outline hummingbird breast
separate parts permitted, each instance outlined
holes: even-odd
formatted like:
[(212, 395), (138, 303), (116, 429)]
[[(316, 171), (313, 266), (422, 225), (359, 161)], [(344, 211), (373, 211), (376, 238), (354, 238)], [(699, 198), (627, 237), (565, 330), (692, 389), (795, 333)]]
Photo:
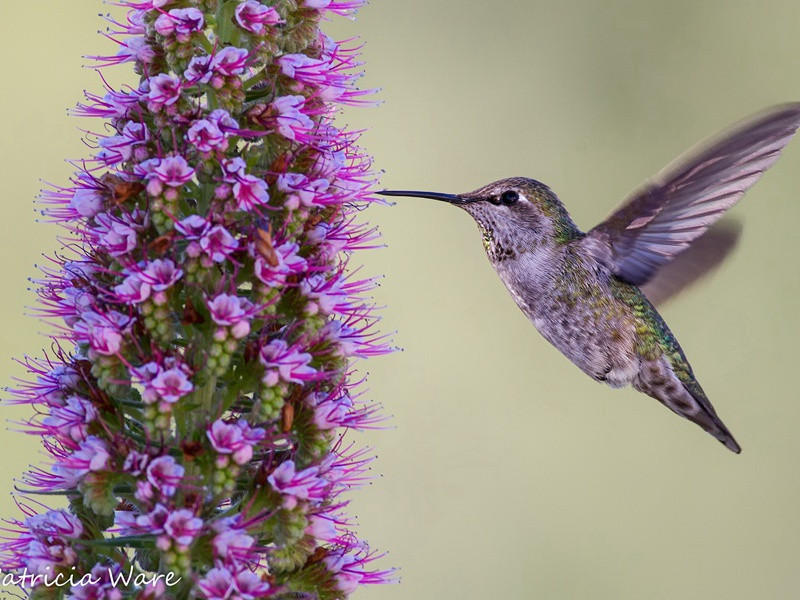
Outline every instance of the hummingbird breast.
[(582, 370), (595, 380), (604, 382), (613, 387), (622, 387), (632, 382), (639, 372), (640, 361), (636, 351), (637, 341), (637, 318), (630, 306), (618, 300), (612, 291), (607, 270), (590, 256), (571, 244), (552, 247), (542, 246), (519, 254), (513, 258), (494, 263), (495, 268), (517, 304), (543, 336)]

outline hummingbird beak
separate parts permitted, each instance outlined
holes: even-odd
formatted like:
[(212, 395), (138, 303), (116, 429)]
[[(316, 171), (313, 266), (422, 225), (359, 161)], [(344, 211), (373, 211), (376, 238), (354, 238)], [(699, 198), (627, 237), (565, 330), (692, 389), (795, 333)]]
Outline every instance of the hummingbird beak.
[(453, 204), (464, 204), (469, 202), (469, 199), (459, 195), (433, 192), (396, 190), (384, 190), (376, 193), (385, 196), (416, 197), (438, 200)]

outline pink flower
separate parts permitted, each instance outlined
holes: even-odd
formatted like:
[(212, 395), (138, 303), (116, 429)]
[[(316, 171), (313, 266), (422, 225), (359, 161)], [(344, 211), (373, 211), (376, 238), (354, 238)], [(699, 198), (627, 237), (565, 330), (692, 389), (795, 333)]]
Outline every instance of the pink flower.
[(270, 595), (270, 588), (269, 584), (261, 579), (258, 574), (248, 570), (242, 570), (236, 574), (234, 584), (237, 593), (237, 597), (243, 600), (252, 600)]
[(323, 430), (329, 430), (342, 426), (346, 419), (353, 409), (353, 402), (347, 394), (337, 398), (332, 398), (323, 394), (315, 394), (312, 398), (312, 402), (314, 409), (314, 416), (313, 420), (316, 426)]
[(251, 460), (253, 453), (253, 445), (265, 437), (266, 433), (262, 428), (251, 429), (245, 420), (241, 420), (233, 425), (217, 419), (205, 434), (216, 451), (224, 455), (231, 455), (236, 464), (243, 465)]
[[(386, 572), (364, 570), (368, 561), (344, 511), (346, 489), (365, 482), (370, 455), (341, 441), (346, 428), (364, 428), (379, 421), (374, 404), (359, 403), (351, 359), (386, 352), (381, 336), (372, 333), (370, 280), (355, 280), (346, 269), (349, 252), (375, 246), (376, 231), (361, 223), (359, 208), (371, 202), (376, 175), (354, 132), (333, 125), (338, 105), (359, 103), (357, 43), (336, 44), (318, 28), (330, 13), (348, 13), (363, 0), (121, 0), (126, 16), (106, 15), (105, 35), (117, 54), (90, 57), (98, 67), (128, 63), (139, 86), (113, 90), (113, 78), (101, 77), (101, 93), (88, 92), (73, 114), (105, 121), (86, 128), (91, 149), (66, 186), (49, 185), (39, 198), (46, 219), (65, 226), (64, 251), (48, 258), (36, 283), (41, 315), (57, 324), (45, 356), (22, 360), (31, 377), (8, 392), (13, 403), (30, 405), (33, 416), (23, 427), (42, 438), (51, 468), (31, 468), (22, 479), (19, 506), (27, 516), (38, 510), (46, 493), (68, 493), (73, 508), (9, 522), (0, 545), (0, 569), (7, 573), (92, 575), (92, 583), (72, 583), (59, 593), (75, 600), (156, 599), (176, 591), (165, 583), (126, 582), (126, 556), (147, 571), (180, 573), (182, 595), (223, 600), (256, 600), (309, 589), (308, 595), (343, 596), (358, 583), (385, 582)], [(294, 561), (316, 547), (335, 560)]]
[(190, 167), (185, 159), (179, 155), (174, 155), (163, 158), (153, 170), (153, 174), (162, 182), (171, 187), (181, 187), (191, 180), (194, 174), (194, 169)]
[(259, 254), (256, 258), (254, 268), (256, 277), (262, 282), (271, 287), (285, 285), (287, 276), (294, 273), (303, 273), (307, 268), (307, 263), (305, 259), (298, 255), (299, 249), (299, 244), (288, 242), (284, 242), (274, 248), (274, 261), (269, 261)]
[(349, 595), (357, 589), (367, 575), (359, 568), (360, 560), (353, 555), (342, 553), (328, 555), (323, 559), (328, 569), (334, 573), (338, 588), (344, 593)]
[(212, 123), (222, 132), (227, 136), (234, 132), (238, 129), (238, 125), (235, 119), (232, 118), (227, 110), (223, 109), (217, 109), (208, 114), (208, 120)]
[(282, 339), (275, 339), (263, 347), (260, 354), (261, 363), (265, 366), (266, 371), (262, 379), (266, 385), (273, 386), (282, 381), (293, 383), (300, 383), (315, 378), (319, 373), (309, 365), (313, 357), (307, 353), (300, 352), (297, 347), (289, 347), (286, 341)]
[(327, 179), (319, 178), (312, 180), (300, 173), (286, 173), (279, 176), (277, 182), (278, 188), (282, 191), (287, 192), (287, 200), (285, 205), (289, 210), (294, 210), (302, 206), (310, 207), (317, 204), (316, 199), (321, 196), (328, 190), (330, 183)]
[(253, 316), (247, 312), (251, 309), (251, 304), (247, 299), (227, 294), (220, 294), (212, 300), (208, 302), (208, 308), (211, 313), (212, 319), (218, 325), (230, 327), (231, 335), (236, 339), (240, 339), (248, 334), (250, 330), (249, 322)]
[(150, 284), (144, 281), (138, 272), (127, 275), (121, 284), (114, 287), (114, 292), (118, 300), (125, 303), (136, 304), (146, 301), (150, 296), (151, 292), (151, 288)]
[(122, 334), (130, 322), (129, 318), (115, 311), (102, 314), (92, 311), (86, 311), (81, 316), (81, 320), (75, 323), (74, 330), (79, 337), (88, 341), (92, 349), (99, 354), (109, 356), (114, 355), (120, 350), (122, 341)]
[(77, 553), (70, 545), (70, 540), (79, 538), (83, 533), (83, 528), (80, 522), (64, 510), (50, 510), (40, 515), (33, 515), (24, 522), (30, 533), (20, 540), (24, 543), (24, 552), (27, 559), (26, 566), (28, 570), (34, 574), (52, 576), (58, 567), (70, 567), (77, 562)]
[(191, 215), (175, 224), (175, 229), (184, 236), (187, 240), (198, 240), (207, 233), (210, 228), (210, 225), (208, 221), (199, 215)]
[(186, 42), (192, 34), (203, 30), (204, 24), (204, 17), (202, 12), (195, 8), (189, 8), (185, 9), (173, 9), (166, 13), (161, 13), (154, 23), (155, 30), (160, 34), (165, 36), (169, 36), (174, 34), (179, 42)]
[(164, 530), (177, 544), (184, 546), (188, 546), (199, 535), (203, 528), (203, 521), (199, 518), (191, 511), (187, 509), (179, 509), (169, 514), (164, 524)]
[(169, 403), (174, 403), (193, 390), (193, 385), (184, 371), (178, 367), (174, 367), (169, 369), (160, 371), (152, 380), (150, 384), (160, 398)]
[(91, 471), (97, 471), (104, 470), (108, 465), (110, 455), (105, 442), (96, 436), (90, 436), (81, 442), (79, 448), (73, 453), (54, 465), (53, 470), (64, 476), (66, 486), (72, 486), (81, 477)]
[(239, 209), (248, 211), (253, 209), (257, 206), (265, 205), (269, 200), (269, 196), (266, 182), (251, 175), (242, 175), (233, 186), (233, 192)]
[(92, 217), (99, 213), (103, 207), (103, 199), (98, 190), (90, 188), (80, 188), (76, 189), (70, 202), (71, 207), (74, 208), (79, 215), (85, 217)]
[(335, 525), (331, 519), (316, 515), (309, 516), (309, 525), (306, 530), (307, 533), (319, 540), (327, 542), (332, 542), (336, 540), (339, 535)]
[(203, 119), (194, 122), (187, 132), (187, 139), (202, 152), (207, 153), (216, 150), (224, 151), (227, 146), (226, 136), (220, 130), (217, 125), (209, 120)]
[(232, 575), (227, 569), (216, 567), (211, 569), (206, 573), (205, 577), (198, 581), (198, 587), (207, 600), (227, 600), (230, 596), (234, 588), (234, 580)]
[(33, 535), (42, 538), (79, 538), (83, 532), (83, 526), (78, 518), (63, 509), (49, 510), (43, 514), (30, 516), (26, 521), (26, 524)]
[(229, 183), (233, 183), (240, 179), (245, 177), (246, 164), (241, 157), (233, 157), (235, 158), (224, 159), (221, 164), (221, 167), (224, 174), (223, 180)]
[(185, 473), (185, 469), (180, 465), (176, 463), (175, 459), (171, 456), (162, 456), (151, 461), (146, 470), (147, 478), (148, 482), (161, 493), (164, 497), (170, 497), (174, 495)]
[(228, 256), (238, 248), (238, 244), (231, 234), (222, 225), (218, 225), (213, 227), (201, 237), (199, 244), (202, 250), (215, 262), (220, 263), (226, 260)]
[(126, 123), (121, 134), (116, 136), (108, 136), (99, 140), (99, 145), (101, 150), (97, 158), (101, 160), (107, 165), (114, 165), (128, 160), (132, 157), (134, 148), (144, 144), (148, 141), (149, 133), (143, 124), (130, 121)]
[(170, 514), (168, 509), (162, 504), (158, 503), (149, 513), (140, 516), (135, 519), (135, 526), (141, 533), (154, 534), (163, 533), (166, 522)]

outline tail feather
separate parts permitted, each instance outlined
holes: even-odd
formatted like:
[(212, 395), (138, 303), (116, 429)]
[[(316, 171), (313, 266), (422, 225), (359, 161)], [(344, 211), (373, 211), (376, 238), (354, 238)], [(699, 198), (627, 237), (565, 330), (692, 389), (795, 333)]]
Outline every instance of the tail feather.
[(632, 383), (634, 388), (656, 399), (677, 414), (693, 422), (712, 435), (737, 455), (742, 449), (720, 418), (700, 386), (695, 380), (685, 382), (678, 378), (671, 365), (663, 358), (642, 364), (639, 374)]

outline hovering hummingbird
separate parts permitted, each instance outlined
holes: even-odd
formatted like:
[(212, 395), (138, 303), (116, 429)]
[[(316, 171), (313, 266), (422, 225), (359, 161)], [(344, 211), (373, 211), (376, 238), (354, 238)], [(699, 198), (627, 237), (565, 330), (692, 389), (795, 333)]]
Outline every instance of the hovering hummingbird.
[(481, 231), (488, 258), (515, 301), (542, 335), (589, 376), (616, 389), (631, 384), (635, 389), (654, 398), (679, 415), (699, 425), (736, 454), (742, 450), (711, 405), (674, 335), (640, 288), (653, 277), (657, 270), (683, 251), (744, 194), (779, 157), (782, 150), (800, 126), (800, 102), (774, 107), (684, 154), (629, 197), (615, 213), (587, 233), (580, 231), (557, 196), (545, 185), (533, 179), (517, 177), (500, 180), (465, 194), (388, 190), (379, 193), (388, 196), (411, 196), (444, 201), (463, 209), (473, 217)]

